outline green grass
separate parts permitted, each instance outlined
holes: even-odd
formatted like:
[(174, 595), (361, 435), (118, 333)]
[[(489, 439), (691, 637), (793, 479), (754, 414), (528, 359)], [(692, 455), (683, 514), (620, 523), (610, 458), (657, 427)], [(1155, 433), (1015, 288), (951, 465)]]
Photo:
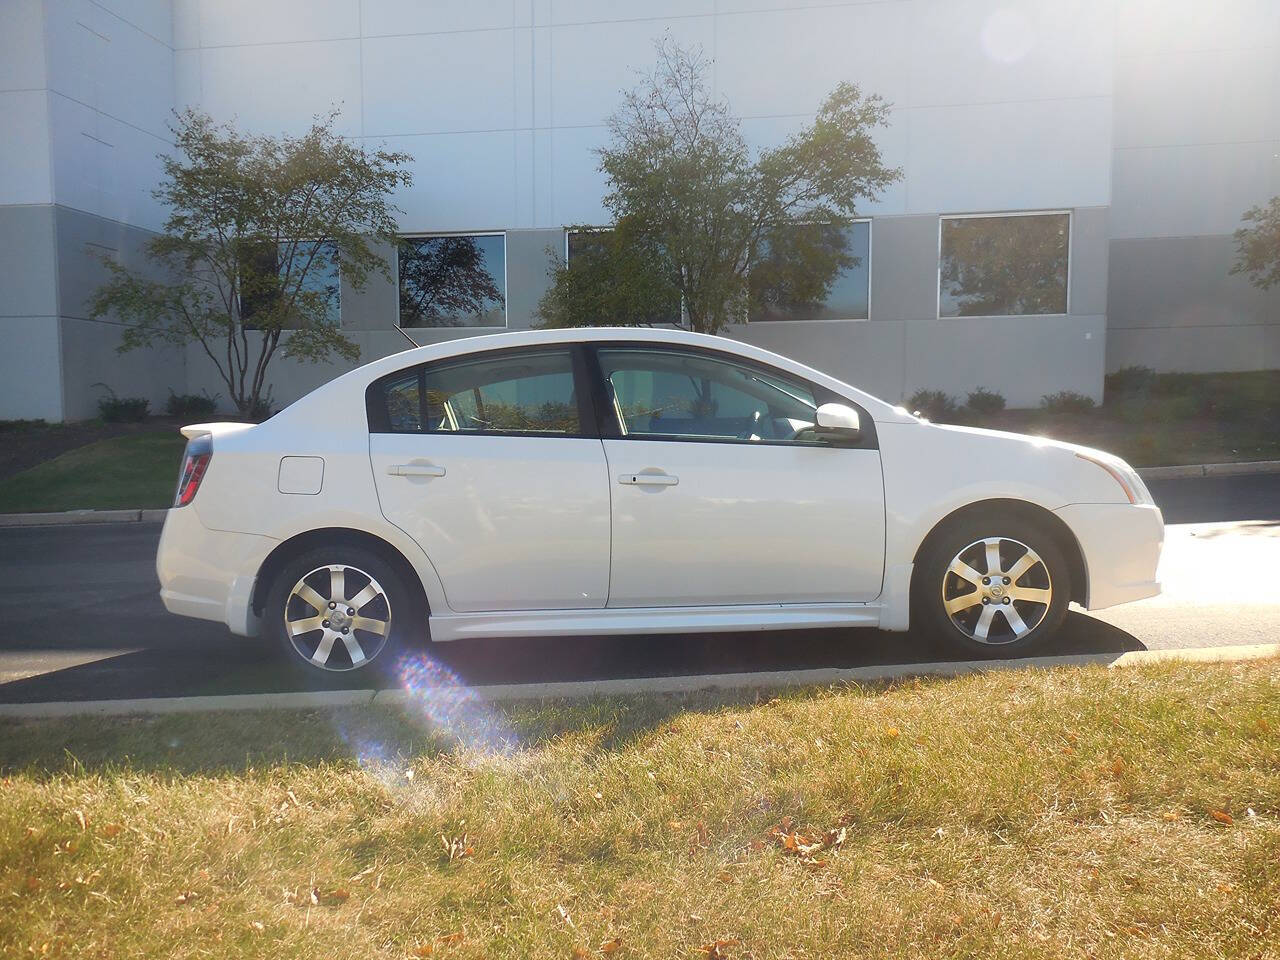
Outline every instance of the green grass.
[[(0, 723), (0, 956), (319, 957), (910, 957), (1280, 957), (1280, 662), (1212, 666), (1167, 664), (1119, 671), (1092, 668), (992, 673), (878, 689), (845, 688), (731, 700), (706, 694), (490, 708), (437, 699), (434, 724), (411, 708)], [(819, 842), (807, 856), (789, 847)]]
[(40, 512), (79, 509), (156, 508), (169, 506), (172, 502), (185, 440), (175, 432), (132, 434), (99, 441), (73, 450), (0, 481), (0, 512)]

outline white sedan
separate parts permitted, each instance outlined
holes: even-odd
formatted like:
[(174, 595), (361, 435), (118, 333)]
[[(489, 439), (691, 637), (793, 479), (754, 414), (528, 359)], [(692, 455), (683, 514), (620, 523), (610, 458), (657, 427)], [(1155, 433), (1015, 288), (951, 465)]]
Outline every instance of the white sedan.
[(929, 423), (805, 365), (735, 341), (671, 330), (601, 328), (525, 332), (445, 342), (386, 357), (339, 377), (261, 424), (215, 423), (184, 427), (188, 444), (174, 506), (168, 513), (156, 560), (163, 601), (172, 613), (223, 622), (236, 634), (261, 636), (281, 646), (293, 663), (316, 674), (387, 664), (413, 644), (499, 636), (619, 634), (863, 626), (903, 632), (910, 624), (971, 654), (1022, 654), (1052, 637), (1072, 600), (1090, 610), (1155, 595), (1164, 523), (1136, 471), (1111, 454), (1045, 439)]

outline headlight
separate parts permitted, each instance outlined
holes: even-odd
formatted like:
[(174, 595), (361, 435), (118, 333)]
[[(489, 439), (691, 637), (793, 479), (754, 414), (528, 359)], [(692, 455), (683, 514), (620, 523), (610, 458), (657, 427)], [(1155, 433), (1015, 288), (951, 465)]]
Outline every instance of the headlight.
[(1103, 469), (1120, 485), (1131, 504), (1140, 505), (1154, 505), (1154, 501), (1149, 491), (1135, 470), (1124, 461), (1116, 457), (1097, 456), (1077, 451), (1076, 456)]

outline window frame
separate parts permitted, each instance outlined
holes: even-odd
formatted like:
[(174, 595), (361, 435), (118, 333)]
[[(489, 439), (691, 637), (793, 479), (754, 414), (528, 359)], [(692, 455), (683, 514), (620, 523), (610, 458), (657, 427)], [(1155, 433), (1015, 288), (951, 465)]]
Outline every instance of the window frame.
[(851, 317), (798, 319), (788, 320), (751, 320), (749, 307), (742, 320), (743, 325), (791, 325), (807, 323), (814, 324), (859, 323), (870, 322), (873, 291), (874, 225), (874, 217), (855, 217), (850, 221), (849, 226), (859, 223), (868, 224), (866, 265), (867, 273), (867, 316), (862, 318)]
[[(395, 237), (396, 249), (395, 272), (395, 327), (402, 330), (486, 331), (491, 330), (511, 330), (509, 317), (508, 254), (507, 230), (458, 230), (456, 231), (436, 231), (397, 233)], [(503, 267), (502, 285), (503, 295), (503, 323), (499, 325), (467, 326), (454, 327), (444, 326), (405, 327), (401, 325), (400, 303), (400, 243), (405, 240), (417, 240), (454, 237), (486, 237), (499, 235), (502, 239)]]
[[(640, 442), (730, 444), (758, 447), (765, 446), (795, 449), (878, 449), (878, 438), (874, 419), (863, 405), (807, 378), (756, 360), (730, 352), (694, 345), (638, 340), (602, 340), (585, 342), (594, 406), (594, 419), (600, 430), (600, 439)], [(812, 391), (816, 404), (841, 403), (858, 411), (861, 427), (859, 438), (852, 440), (832, 436), (827, 443), (798, 443), (786, 440), (755, 440), (720, 437), (704, 437), (681, 435), (662, 436), (627, 434), (623, 432), (606, 386), (608, 382), (598, 356), (598, 352), (616, 349), (631, 350), (650, 353), (657, 352), (693, 354), (748, 368), (777, 379), (798, 381)]]
[[(946, 214), (938, 216), (936, 276), (935, 290), (936, 294), (936, 319), (944, 321), (959, 321), (973, 319), (1040, 318), (1065, 318), (1071, 314), (1071, 289), (1074, 223), (1073, 210), (1069, 208)], [(980, 314), (956, 316), (942, 316), (941, 311), (941, 292), (942, 250), (944, 222), (948, 220), (987, 219), (1002, 219), (1018, 217), (1057, 216), (1067, 216), (1067, 269), (1065, 281), (1064, 311), (1060, 313), (1040, 313)]]
[[(365, 392), (366, 421), (370, 435), (379, 434), (428, 437), (472, 437), (481, 438), (504, 437), (558, 439), (599, 439), (600, 435), (589, 364), (582, 343), (563, 342), (469, 351), (453, 356), (406, 366), (378, 377), (367, 386)], [(527, 431), (443, 431), (391, 429), (385, 401), (385, 383), (407, 376), (412, 370), (417, 372), (421, 423), (427, 420), (422, 406), (425, 402), (427, 376), (433, 370), (522, 354), (543, 354), (563, 351), (569, 355), (579, 418), (579, 430), (574, 433), (562, 433)]]

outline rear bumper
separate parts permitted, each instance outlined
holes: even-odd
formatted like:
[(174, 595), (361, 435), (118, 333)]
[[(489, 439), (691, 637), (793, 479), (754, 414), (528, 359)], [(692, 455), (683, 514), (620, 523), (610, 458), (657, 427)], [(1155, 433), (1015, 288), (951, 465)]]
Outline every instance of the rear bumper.
[(168, 511), (162, 532), (155, 566), (161, 587), (160, 596), (167, 610), (174, 614), (223, 623), (235, 634), (252, 637), (258, 633), (258, 619), (252, 609), (252, 596), (257, 570), (276, 542), (271, 538), (248, 534), (209, 530), (202, 525), (194, 508), (186, 507)]
[(1164, 522), (1160, 511), (1156, 506), (1124, 504), (1072, 504), (1054, 511), (1074, 533), (1081, 548), (1087, 575), (1085, 607), (1090, 610), (1108, 607), (1157, 595), (1161, 590), (1157, 570), (1164, 534)]

